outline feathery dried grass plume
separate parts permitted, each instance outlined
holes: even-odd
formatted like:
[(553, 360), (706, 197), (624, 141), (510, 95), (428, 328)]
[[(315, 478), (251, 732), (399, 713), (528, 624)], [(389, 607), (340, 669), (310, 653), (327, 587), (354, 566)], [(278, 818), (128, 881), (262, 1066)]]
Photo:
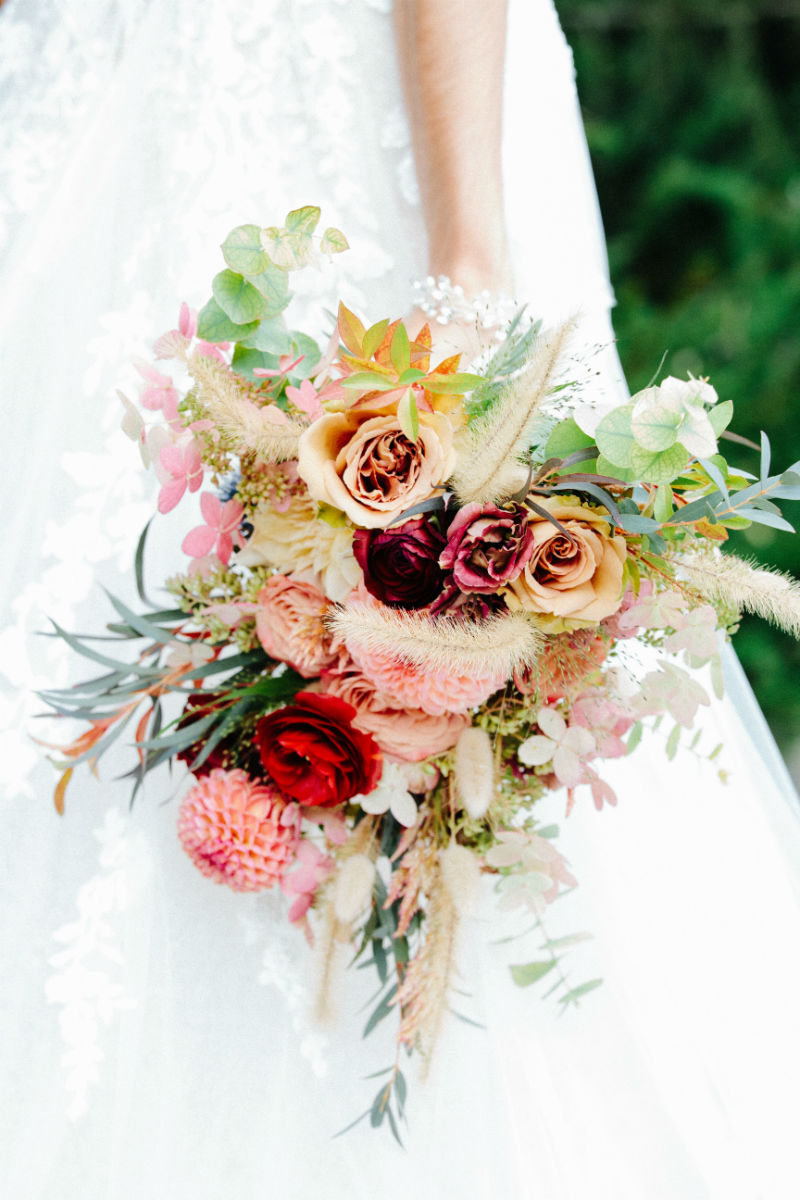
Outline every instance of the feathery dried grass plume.
[(437, 863), (430, 886), (425, 943), (410, 963), (394, 1001), (400, 1006), (401, 1020), (398, 1035), (399, 1042), (419, 1049), (427, 1069), (440, 1031), (455, 967), (456, 938), (459, 920), (456, 905), (442, 875), (441, 866)]
[(504, 673), (507, 678), (515, 670), (535, 661), (543, 640), (540, 631), (523, 614), (497, 614), (480, 621), (470, 622), (448, 617), (433, 618), (411, 612), (353, 604), (333, 612), (329, 621), (334, 634), (370, 653), (386, 654), (402, 659), (423, 670), (480, 676)]
[(189, 361), (189, 369), (197, 385), (199, 398), (209, 417), (237, 453), (254, 455), (263, 462), (279, 462), (296, 458), (299, 438), (306, 427), (288, 417), (280, 424), (274, 420), (269, 408), (261, 408), (250, 400), (226, 365), (212, 358), (196, 355)]
[(476, 502), (482, 504), (499, 503), (507, 499), (524, 485), (526, 471), (518, 459), (529, 447), (531, 427), (554, 383), (558, 363), (564, 351), (573, 326), (571, 321), (539, 338), (522, 374), (513, 380), (485, 415), (470, 422), (461, 435), (457, 462), (452, 478), (452, 485), (461, 503)]
[(729, 605), (756, 615), (773, 623), (796, 638), (800, 638), (800, 582), (776, 570), (716, 551), (710, 554), (693, 554), (679, 559), (680, 570), (690, 582), (708, 601)]
[[(353, 934), (353, 920), (341, 920), (337, 913), (337, 900), (342, 901), (337, 889), (338, 871), (326, 884), (323, 896), (322, 928), (315, 943), (316, 969), (316, 985), (314, 1013), (317, 1020), (324, 1023), (332, 1019), (331, 999), (335, 977), (343, 970), (350, 955), (346, 948)], [(337, 852), (337, 858), (340, 864), (346, 864), (349, 860), (366, 858), (372, 863), (377, 856), (378, 844), (375, 832), (375, 819), (368, 817), (360, 822), (346, 842)]]

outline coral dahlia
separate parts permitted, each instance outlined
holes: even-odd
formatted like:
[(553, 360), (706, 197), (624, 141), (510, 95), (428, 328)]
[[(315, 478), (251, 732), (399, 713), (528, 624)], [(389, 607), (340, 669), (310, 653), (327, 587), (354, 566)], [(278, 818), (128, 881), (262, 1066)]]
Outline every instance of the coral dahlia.
[(297, 808), (289, 805), (273, 786), (253, 780), (239, 768), (231, 770), (214, 769), (198, 781), (182, 802), (178, 820), (178, 833), (183, 847), (204, 875), (237, 891), (248, 892), (263, 890), (274, 885), (294, 859), (298, 835)]

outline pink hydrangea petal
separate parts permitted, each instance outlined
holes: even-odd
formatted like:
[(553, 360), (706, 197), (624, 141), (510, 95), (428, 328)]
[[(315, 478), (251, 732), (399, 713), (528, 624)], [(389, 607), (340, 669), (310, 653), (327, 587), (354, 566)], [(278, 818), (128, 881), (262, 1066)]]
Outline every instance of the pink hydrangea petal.
[(202, 493), (200, 500), (200, 504), (202, 515), (207, 524), (217, 529), (220, 524), (223, 508), (222, 503), (214, 493), (206, 491)]
[(210, 553), (214, 546), (216, 538), (216, 531), (208, 526), (198, 526), (187, 534), (182, 543), (182, 549), (184, 553), (196, 559), (204, 557)]
[(184, 479), (180, 478), (176, 478), (164, 483), (159, 493), (158, 502), (158, 511), (163, 515), (173, 510), (181, 500), (186, 490), (186, 483)]
[(558, 742), (564, 737), (567, 728), (566, 723), (563, 717), (557, 710), (550, 708), (542, 708), (537, 715), (536, 721), (542, 733)]
[(186, 337), (193, 338), (197, 331), (197, 311), (192, 309), (185, 301), (181, 304), (179, 316), (179, 331)]

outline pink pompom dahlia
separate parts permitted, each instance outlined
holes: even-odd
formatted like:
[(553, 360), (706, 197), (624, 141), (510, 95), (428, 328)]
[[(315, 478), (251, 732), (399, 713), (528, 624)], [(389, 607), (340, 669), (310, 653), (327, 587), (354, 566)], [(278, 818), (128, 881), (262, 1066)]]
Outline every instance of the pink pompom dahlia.
[(294, 860), (298, 836), (297, 807), (287, 803), (277, 790), (269, 784), (252, 780), (244, 770), (214, 769), (198, 781), (182, 802), (178, 820), (178, 832), (183, 847), (201, 872), (216, 882), (226, 884), (236, 891), (249, 892), (264, 890), (274, 885)]

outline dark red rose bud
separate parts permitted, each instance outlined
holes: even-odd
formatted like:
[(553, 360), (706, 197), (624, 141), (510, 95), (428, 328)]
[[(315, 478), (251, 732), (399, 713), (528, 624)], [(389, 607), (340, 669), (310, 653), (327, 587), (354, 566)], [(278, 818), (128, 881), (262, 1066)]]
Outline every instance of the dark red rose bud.
[(409, 609), (419, 609), (429, 606), (439, 595), (445, 582), (445, 573), (439, 565), (439, 558), (445, 546), (445, 539), (427, 515), (419, 515), (389, 529), (356, 530), (353, 542), (354, 554), (364, 573), (365, 586), (374, 597), (387, 606)]
[(355, 730), (350, 722), (357, 712), (352, 706), (334, 696), (299, 691), (293, 704), (274, 711), (257, 722), (255, 740), (265, 773), (285, 795), (306, 806), (331, 807), (345, 803), (357, 794), (367, 794), (375, 788), (382, 774), (382, 753), (373, 737)]

